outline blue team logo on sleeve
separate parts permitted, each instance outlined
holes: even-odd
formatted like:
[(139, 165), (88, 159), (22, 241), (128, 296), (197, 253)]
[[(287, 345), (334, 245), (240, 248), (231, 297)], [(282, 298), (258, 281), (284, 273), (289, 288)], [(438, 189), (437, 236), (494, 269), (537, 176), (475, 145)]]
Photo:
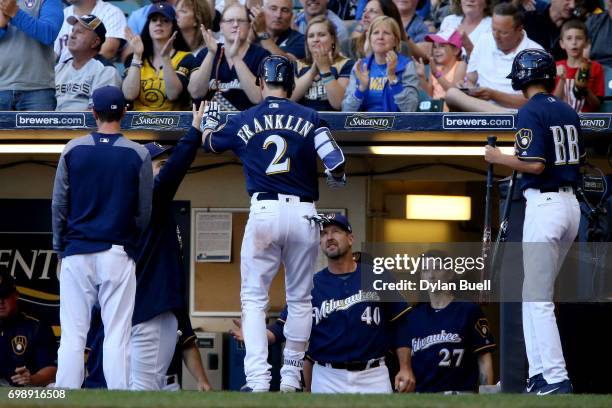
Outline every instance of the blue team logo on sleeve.
[(533, 139), (533, 133), (531, 129), (525, 128), (521, 128), (523, 129), (518, 130), (516, 134), (515, 133), (516, 145), (517, 145), (519, 149), (526, 150), (530, 145)]

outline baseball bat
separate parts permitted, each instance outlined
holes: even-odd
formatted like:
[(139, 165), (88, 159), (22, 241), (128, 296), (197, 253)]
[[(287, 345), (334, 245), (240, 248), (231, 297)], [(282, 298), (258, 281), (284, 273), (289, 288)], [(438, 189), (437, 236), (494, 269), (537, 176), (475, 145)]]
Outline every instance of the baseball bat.
[[(492, 203), (491, 198), (493, 187), (493, 164), (489, 163), (487, 167), (486, 188), (485, 199), (484, 227), (483, 231), (481, 255), (485, 262), (485, 266), (481, 271), (480, 282), (484, 282), (490, 275), (491, 246), (491, 234), (492, 212)], [(479, 294), (479, 302), (483, 304), (488, 303), (489, 295), (487, 291), (481, 291)], [(487, 145), (495, 147), (497, 138), (496, 136), (487, 136)]]
[(513, 171), (508, 186), (507, 193), (500, 219), (500, 224), (496, 239), (491, 261), (491, 281), (493, 282), (496, 278), (500, 268), (503, 257), (505, 246), (503, 245), (507, 240), (507, 236), (510, 217), (510, 214), (517, 176), (517, 171)]

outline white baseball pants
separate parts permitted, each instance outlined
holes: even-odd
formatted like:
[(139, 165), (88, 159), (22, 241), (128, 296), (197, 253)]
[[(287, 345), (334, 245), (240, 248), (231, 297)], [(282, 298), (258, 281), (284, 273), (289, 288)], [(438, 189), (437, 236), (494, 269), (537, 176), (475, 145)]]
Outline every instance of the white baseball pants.
[(241, 252), (241, 288), (242, 324), (246, 353), (244, 362), (247, 384), (255, 391), (268, 391), (271, 378), (270, 366), (267, 362), (268, 352), (265, 319), (269, 303), (269, 289), (282, 261), (285, 271), (286, 300), (288, 307), (288, 316), (284, 331), (287, 341), (285, 349), (285, 363), (281, 371), (281, 383), (298, 388), (301, 368), (297, 366), (303, 358), (312, 323), (311, 292), (319, 238), (319, 226), (304, 217), (316, 214), (314, 203), (300, 202), (299, 197), (279, 194), (277, 200), (257, 201), (257, 192), (252, 198), (249, 218), (245, 230)]
[(133, 326), (131, 334), (131, 359), (130, 390), (163, 390), (166, 386), (167, 378), (166, 374), (171, 363), (176, 346), (178, 323), (174, 312), (168, 311), (146, 321)]
[(130, 343), (130, 335), (136, 288), (135, 263), (126, 253), (122, 246), (113, 245), (109, 250), (97, 253), (68, 256), (62, 259), (60, 274), (60, 313), (61, 337), (58, 355), (58, 369), (56, 377), (56, 387), (76, 389), (81, 388), (84, 378), (84, 350), (91, 317), (91, 311), (94, 304), (99, 301), (105, 332), (103, 347), (103, 370), (109, 389), (128, 389), (129, 379)]
[(542, 373), (545, 380), (550, 384), (568, 379), (559, 333), (554, 312), (553, 293), (556, 278), (571, 245), (577, 235), (580, 218), (580, 208), (577, 200), (570, 187), (560, 192), (543, 193), (535, 189), (528, 189), (523, 193), (527, 201), (523, 231), (523, 263), (525, 275), (523, 285), (523, 326), (526, 349), (529, 365), (529, 377)]
[(335, 369), (328, 365), (324, 366), (317, 363), (313, 363), (312, 381), (311, 388), (311, 393), (392, 393), (392, 389), (388, 370), (383, 361), (380, 366), (359, 371), (349, 371), (345, 369)]

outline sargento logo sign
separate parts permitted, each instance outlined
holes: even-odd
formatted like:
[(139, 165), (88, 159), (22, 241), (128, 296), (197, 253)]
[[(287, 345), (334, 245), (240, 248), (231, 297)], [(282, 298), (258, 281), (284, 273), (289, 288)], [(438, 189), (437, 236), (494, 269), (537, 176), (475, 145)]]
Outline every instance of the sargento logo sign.
[(345, 125), (345, 129), (374, 129), (385, 130), (392, 129), (394, 125), (395, 116), (381, 116), (377, 115), (373, 116), (357, 115), (351, 115), (346, 118)]
[(180, 115), (158, 115), (140, 114), (132, 117), (131, 126), (134, 127), (151, 127), (167, 129), (178, 127), (180, 120)]
[(484, 130), (493, 129), (514, 130), (514, 115), (501, 115), (473, 114), (469, 115), (461, 114), (458, 115), (455, 114), (451, 115), (443, 115), (442, 120), (442, 125), (443, 129), (462, 130)]
[(581, 128), (587, 130), (600, 131), (609, 129), (610, 125), (610, 116), (602, 116), (598, 117), (588, 116), (581, 116), (580, 120)]

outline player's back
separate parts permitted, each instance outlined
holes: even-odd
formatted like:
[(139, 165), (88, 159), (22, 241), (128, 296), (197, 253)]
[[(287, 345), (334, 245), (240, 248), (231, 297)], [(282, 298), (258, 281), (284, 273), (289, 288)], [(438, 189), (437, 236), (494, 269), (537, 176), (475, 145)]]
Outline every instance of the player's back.
[(317, 155), (314, 143), (315, 130), (320, 127), (318, 112), (283, 98), (268, 97), (260, 104), (238, 115), (239, 123), (233, 123), (232, 129), (236, 129), (236, 134), (243, 142), (233, 149), (240, 158), (243, 164), (249, 195), (258, 192), (266, 192), (288, 194), (308, 198), (314, 201), (318, 199)]
[(139, 233), (136, 219), (139, 215), (139, 206), (142, 185), (143, 169), (148, 152), (144, 147), (125, 138), (119, 134), (110, 135), (93, 132), (92, 134), (72, 141), (67, 147), (63, 155), (66, 165), (69, 184), (69, 213), (67, 218), (68, 228), (66, 232), (66, 255), (78, 253), (91, 253), (107, 249), (113, 244), (124, 245), (127, 252), (132, 255)]
[(575, 186), (577, 181), (580, 162), (585, 153), (584, 151), (579, 116), (567, 103), (549, 94), (540, 93), (533, 96), (518, 112), (518, 124), (517, 145), (519, 157), (526, 160), (532, 160), (544, 162), (546, 166), (543, 172), (539, 175), (523, 173), (522, 189), (533, 187), (538, 188), (552, 189), (564, 186)]

